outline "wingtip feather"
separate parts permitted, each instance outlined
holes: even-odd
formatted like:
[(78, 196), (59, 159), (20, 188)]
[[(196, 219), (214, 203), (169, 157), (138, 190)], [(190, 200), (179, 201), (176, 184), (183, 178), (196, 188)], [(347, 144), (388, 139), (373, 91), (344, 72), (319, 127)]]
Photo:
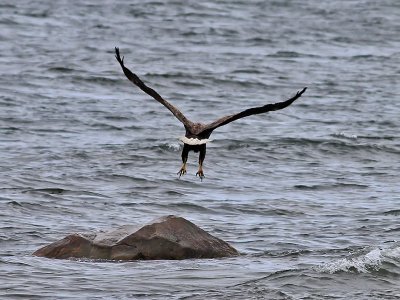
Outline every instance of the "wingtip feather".
[(302, 90), (297, 92), (297, 95), (300, 96), (307, 90), (307, 87), (304, 87)]
[(115, 47), (115, 51), (116, 55), (115, 56), (117, 60), (121, 65), (122, 67), (123, 65), (124, 57), (122, 57), (122, 60), (120, 54), (119, 47)]

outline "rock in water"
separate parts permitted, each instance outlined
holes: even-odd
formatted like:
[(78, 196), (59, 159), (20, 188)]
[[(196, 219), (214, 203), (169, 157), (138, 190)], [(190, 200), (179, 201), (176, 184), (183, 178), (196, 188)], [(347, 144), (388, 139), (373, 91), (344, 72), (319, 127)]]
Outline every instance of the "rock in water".
[(70, 235), (61, 240), (55, 242), (35, 251), (33, 255), (42, 257), (63, 259), (70, 258), (83, 258), (98, 259), (121, 260), (133, 260), (142, 259), (146, 260), (169, 259), (208, 258), (230, 257), (238, 255), (238, 251), (222, 240), (211, 235), (194, 224), (183, 218), (174, 216), (167, 216), (156, 220), (140, 228), (133, 226), (126, 225), (110, 231), (95, 233), (79, 233)]

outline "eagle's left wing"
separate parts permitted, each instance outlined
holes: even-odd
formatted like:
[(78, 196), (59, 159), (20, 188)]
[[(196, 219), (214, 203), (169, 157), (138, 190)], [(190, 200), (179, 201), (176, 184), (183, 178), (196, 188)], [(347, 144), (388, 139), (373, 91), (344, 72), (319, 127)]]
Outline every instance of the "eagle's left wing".
[(263, 106), (251, 108), (245, 110), (239, 113), (231, 115), (225, 116), (213, 122), (206, 125), (203, 131), (211, 133), (215, 129), (219, 127), (227, 124), (234, 121), (251, 115), (265, 113), (271, 111), (279, 110), (285, 108), (293, 103), (297, 99), (307, 90), (307, 86), (300, 91), (297, 92), (295, 96), (285, 101), (271, 104), (267, 104)]

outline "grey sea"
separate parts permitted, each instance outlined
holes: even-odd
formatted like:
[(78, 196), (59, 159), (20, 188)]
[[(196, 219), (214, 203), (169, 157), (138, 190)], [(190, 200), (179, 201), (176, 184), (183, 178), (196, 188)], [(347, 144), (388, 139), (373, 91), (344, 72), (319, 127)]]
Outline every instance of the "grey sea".
[[(1, 0), (0, 10), (0, 299), (400, 299), (400, 0), (294, 1), (153, 1), (90, 0), (70, 1), (13, 1)], [(234, 246), (242, 254), (236, 258), (174, 261), (139, 261), (119, 262), (88, 260), (55, 260), (31, 256), (35, 250), (74, 232), (105, 230), (124, 224), (143, 224), (161, 216), (172, 214), (183, 217)], [(181, 162), (183, 126), (169, 111), (127, 80), (114, 56), (114, 46), (120, 47), (126, 66), (194, 121), (208, 121), (252, 107), (285, 100), (307, 85), (307, 92), (288, 108), (239, 120), (216, 130), (207, 149), (203, 182), (196, 177), (198, 154), (190, 153), (187, 175), (177, 178)]]

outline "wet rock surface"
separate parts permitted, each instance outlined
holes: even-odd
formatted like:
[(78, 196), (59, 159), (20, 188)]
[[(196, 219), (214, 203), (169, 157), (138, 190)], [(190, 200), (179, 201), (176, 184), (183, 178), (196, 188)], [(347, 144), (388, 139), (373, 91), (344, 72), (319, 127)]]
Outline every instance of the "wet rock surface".
[(116, 260), (135, 260), (142, 259), (146, 260), (169, 259), (208, 258), (231, 257), (240, 254), (234, 248), (224, 241), (211, 235), (184, 218), (173, 216), (167, 216), (155, 220), (141, 227), (139, 226), (125, 225), (109, 231), (89, 233), (77, 233), (69, 235), (63, 239), (50, 244), (34, 252), (33, 255), (42, 257), (63, 259), (72, 258), (82, 258)]

